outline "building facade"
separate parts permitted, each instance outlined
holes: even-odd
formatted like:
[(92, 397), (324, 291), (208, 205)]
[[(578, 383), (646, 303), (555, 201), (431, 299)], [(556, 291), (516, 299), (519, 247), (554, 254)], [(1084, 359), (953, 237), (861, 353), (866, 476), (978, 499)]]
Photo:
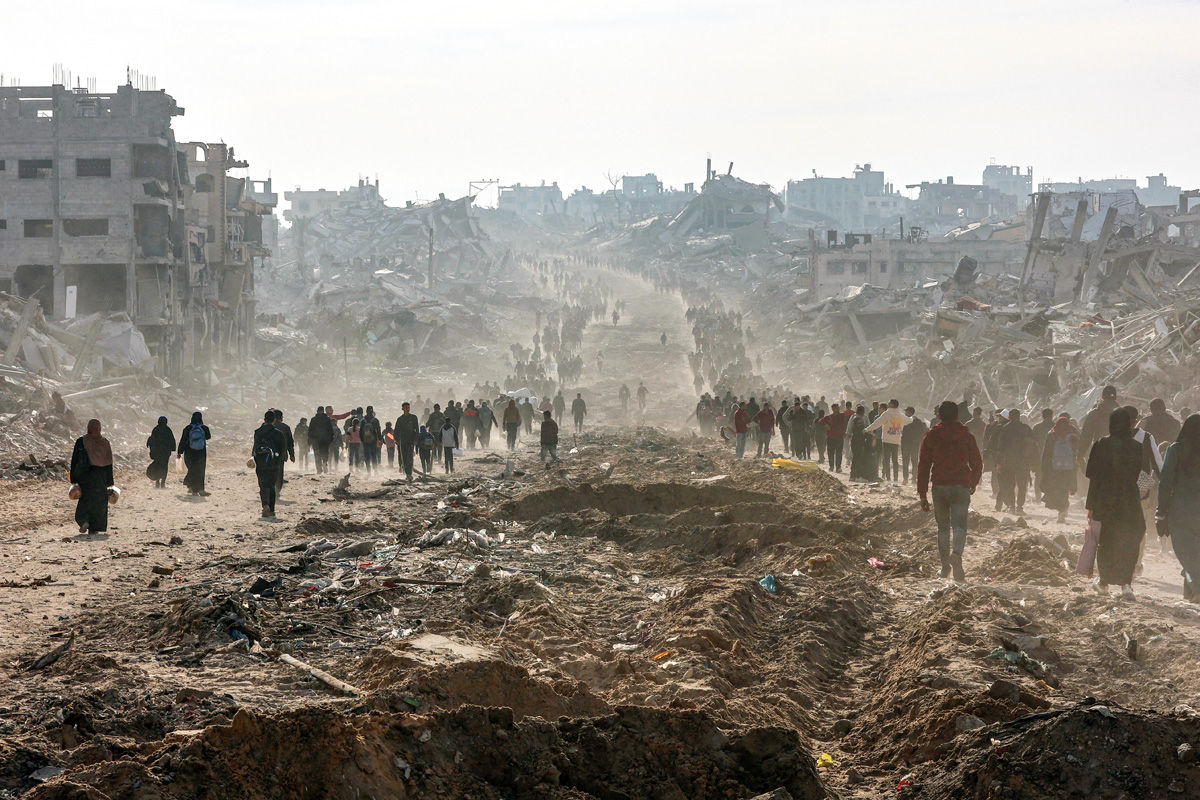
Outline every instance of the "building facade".
[(178, 328), (182, 322), (178, 289), (185, 257), (183, 220), (185, 167), (175, 143), (171, 120), (185, 112), (167, 92), (142, 90), (126, 85), (107, 95), (56, 86), (0, 88), (0, 266), (0, 289), (38, 300), (46, 316), (60, 320), (97, 313), (127, 315), (141, 331), (152, 354), (168, 374), (178, 367)]
[(894, 191), (892, 185), (886, 182), (884, 172), (873, 170), (871, 163), (856, 166), (851, 178), (832, 178), (816, 176), (800, 180), (788, 181), (784, 198), (789, 216), (799, 218), (811, 212), (825, 217), (828, 225), (837, 229), (864, 232), (878, 232), (895, 224), (904, 213), (908, 199)]

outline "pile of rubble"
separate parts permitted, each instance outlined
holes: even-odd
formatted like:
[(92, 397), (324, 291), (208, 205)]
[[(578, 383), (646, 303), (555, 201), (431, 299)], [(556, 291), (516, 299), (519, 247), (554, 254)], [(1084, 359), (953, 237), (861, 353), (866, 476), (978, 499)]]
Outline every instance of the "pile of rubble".
[(121, 453), (140, 446), (142, 434), (124, 430), (124, 422), (152, 420), (161, 413), (190, 414), (192, 409), (184, 405), (177, 391), (154, 374), (157, 362), (148, 350), (141, 335), (125, 315), (104, 316), (96, 314), (58, 325), (45, 317), (38, 301), (0, 293), (0, 452), (0, 477), (33, 477), (58, 478), (65, 469), (62, 459), (69, 454), (74, 438), (82, 434), (85, 414), (101, 417), (107, 427), (106, 433)]

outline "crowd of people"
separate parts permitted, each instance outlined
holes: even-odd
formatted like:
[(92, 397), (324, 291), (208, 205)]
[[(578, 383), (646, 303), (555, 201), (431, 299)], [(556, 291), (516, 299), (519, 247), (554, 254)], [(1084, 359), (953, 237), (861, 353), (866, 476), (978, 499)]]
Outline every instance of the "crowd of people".
[(1031, 492), (1064, 523), (1078, 489), (1086, 482), (1084, 505), (1095, 550), (1096, 587), (1103, 591), (1118, 585), (1126, 595), (1139, 568), (1148, 518), (1173, 546), (1184, 567), (1186, 597), (1200, 590), (1200, 518), (1194, 514), (1200, 501), (1189, 489), (1200, 483), (1200, 416), (1185, 408), (1175, 417), (1162, 399), (1152, 400), (1145, 415), (1136, 406), (1118, 403), (1116, 386), (1105, 386), (1097, 405), (1078, 421), (1065, 412), (1043, 409), (1036, 424), (1028, 424), (1019, 408), (995, 409), (986, 415), (969, 395), (960, 403), (946, 401), (929, 421), (896, 400), (865, 403), (813, 401), (809, 395), (778, 399), (776, 390), (749, 397), (702, 395), (693, 413), (701, 430), (731, 441), (739, 459), (753, 443), (757, 457), (773, 457), (772, 440), (778, 431), (782, 455), (825, 463), (831, 472), (840, 473), (846, 465), (850, 481), (915, 483), (924, 502), (933, 470), (932, 487), (953, 485), (955, 490), (934, 491), (933, 509), (939, 511), (939, 542), (945, 574), (961, 575), (961, 545), (965, 540), (965, 505), (984, 475), (990, 474), (995, 510), (1024, 515)]

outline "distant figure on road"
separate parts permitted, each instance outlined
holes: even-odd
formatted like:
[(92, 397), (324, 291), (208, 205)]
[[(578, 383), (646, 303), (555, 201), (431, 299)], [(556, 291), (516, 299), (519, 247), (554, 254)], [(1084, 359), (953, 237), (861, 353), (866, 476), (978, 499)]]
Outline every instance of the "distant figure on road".
[(618, 324), (620, 316), (617, 310), (612, 311), (612, 322), (615, 328)]
[(147, 441), (151, 462), (146, 471), (147, 477), (154, 481), (156, 488), (165, 488), (170, 460), (175, 451), (177, 442), (173, 433), (169, 427), (167, 417), (160, 416), (156, 425)]
[(637, 390), (637, 399), (640, 411), (644, 412), (646, 408), (648, 391), (643, 382), (639, 382), (639, 386)]
[(278, 497), (277, 481), (282, 471), (288, 445), (285, 435), (276, 425), (277, 416), (275, 410), (268, 410), (264, 416), (264, 423), (253, 433), (252, 454), (262, 507), (261, 512), (262, 518), (274, 518), (276, 501)]
[(631, 397), (631, 393), (627, 385), (623, 383), (620, 388), (619, 393), (619, 398), (623, 414), (628, 412), (628, 404)]
[(667, 341), (668, 341), (666, 332), (664, 331), (661, 336), (660, 339), (661, 343), (664, 347), (667, 345)]
[(550, 412), (546, 411), (543, 415), (540, 433), (540, 451), (539, 458), (545, 464), (547, 454), (554, 463), (562, 460), (557, 456), (558, 435), (559, 429)]
[(208, 496), (205, 486), (207, 451), (207, 442), (211, 437), (211, 430), (203, 422), (202, 412), (197, 411), (193, 413), (191, 423), (181, 431), (177, 453), (182, 456), (187, 469), (184, 481), (191, 495)]
[(108, 489), (114, 484), (112, 447), (101, 431), (101, 423), (93, 418), (88, 423), (86, 435), (76, 440), (70, 466), (70, 481), (78, 487), (81, 493), (76, 506), (75, 519), (81, 533), (102, 533), (107, 531), (109, 496)]
[(581, 393), (577, 393), (576, 397), (572, 402), (572, 415), (574, 420), (576, 433), (582, 432), (584, 419), (587, 413), (586, 404), (582, 398)]

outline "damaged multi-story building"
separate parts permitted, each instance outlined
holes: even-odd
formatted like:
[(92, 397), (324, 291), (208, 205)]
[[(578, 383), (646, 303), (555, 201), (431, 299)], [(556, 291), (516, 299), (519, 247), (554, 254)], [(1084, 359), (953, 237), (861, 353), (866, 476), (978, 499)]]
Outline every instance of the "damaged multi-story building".
[(822, 224), (837, 229), (868, 233), (877, 233), (896, 225), (903, 216), (910, 201), (895, 190), (892, 184), (887, 182), (883, 171), (872, 169), (872, 163), (855, 166), (852, 177), (847, 178), (818, 176), (788, 181), (785, 195), (786, 213), (790, 220)]
[[(224, 281), (227, 267), (249, 267), (251, 257), (264, 257), (261, 220), (273, 204), (243, 197), (240, 181), (230, 188), (224, 171), (196, 170), (172, 131), (172, 119), (185, 111), (166, 91), (140, 89), (128, 83), (109, 94), (57, 86), (0, 88), (0, 289), (38, 301), (46, 316), (63, 321), (94, 314), (126, 316), (143, 337), (161, 375), (177, 375), (203, 353), (216, 354), (220, 349), (197, 347), (197, 336), (209, 343), (244, 340), (253, 323), (253, 303), (239, 324), (228, 326), (229, 318), (245, 311), (237, 297), (253, 288), (252, 278), (209, 296), (202, 291), (210, 280)], [(227, 213), (220, 214), (209, 195), (219, 197)], [(204, 225), (196, 221), (199, 208), (206, 209)]]
[(179, 367), (178, 330), (182, 317), (178, 287), (184, 260), (183, 190), (187, 170), (176, 145), (170, 121), (185, 112), (166, 91), (144, 91), (125, 84), (109, 95), (55, 86), (0, 88), (0, 288), (38, 301), (47, 317), (70, 319), (99, 312), (127, 314), (141, 332), (165, 373)]

